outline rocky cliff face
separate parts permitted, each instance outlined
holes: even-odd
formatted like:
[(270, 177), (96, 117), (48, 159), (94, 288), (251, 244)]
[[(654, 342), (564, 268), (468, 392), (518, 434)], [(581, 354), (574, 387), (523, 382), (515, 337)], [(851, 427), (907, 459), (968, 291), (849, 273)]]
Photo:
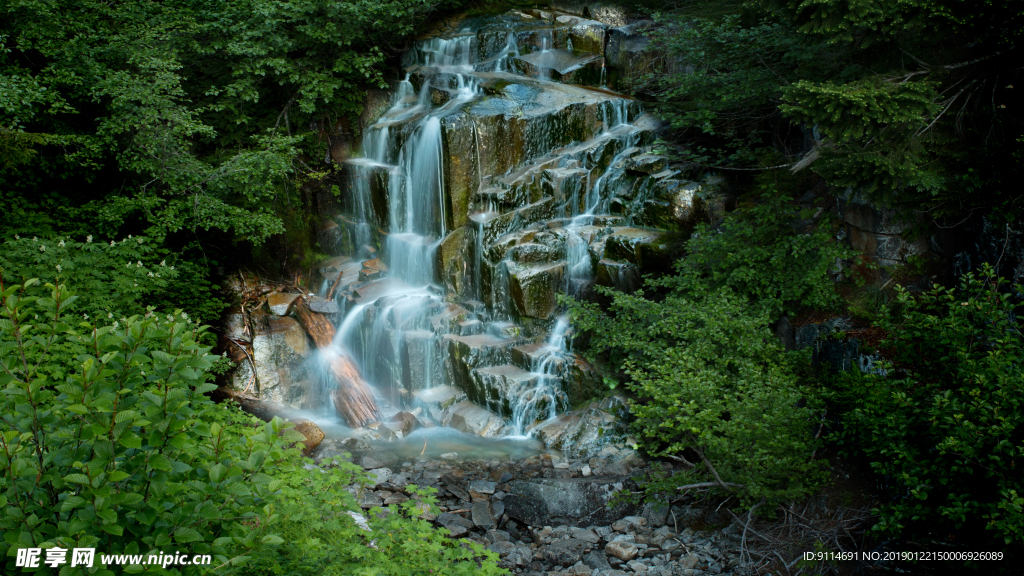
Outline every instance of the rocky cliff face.
[[(404, 58), (404, 78), (389, 92), (373, 92), (362, 118), (362, 147), (340, 163), (346, 176), (337, 212), (320, 224), (319, 243), (331, 257), (320, 265), (323, 290), (336, 304), (337, 348), (352, 357), (392, 411), (419, 408), (419, 417), (482, 436), (534, 434), (551, 446), (581, 457), (622, 432), (618, 428), (619, 404), (580, 405), (602, 386), (594, 369), (571, 351), (572, 328), (564, 321), (559, 296), (590, 299), (597, 284), (633, 291), (644, 273), (665, 270), (694, 225), (724, 205), (714, 186), (685, 180), (650, 150), (660, 123), (635, 101), (606, 87), (643, 57), (644, 40), (632, 32), (630, 14), (609, 5), (565, 5), (546, 11), (517, 12), (450, 23), (421, 39)], [(315, 356), (287, 336), (297, 330), (288, 317), (265, 318), (252, 339), (260, 398), (298, 408), (317, 408), (330, 393), (319, 376)], [(234, 387), (242, 389), (254, 380), (245, 364), (234, 375)], [(288, 314), (287, 295), (280, 298), (278, 314)]]

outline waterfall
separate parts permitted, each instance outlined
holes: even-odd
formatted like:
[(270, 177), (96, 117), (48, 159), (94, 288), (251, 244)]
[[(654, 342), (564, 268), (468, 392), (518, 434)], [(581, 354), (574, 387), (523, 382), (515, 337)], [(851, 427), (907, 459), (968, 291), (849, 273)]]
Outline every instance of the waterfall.
[(351, 277), (334, 296), (344, 313), (334, 342), (339, 352), (354, 358), (366, 380), (376, 387), (385, 416), (397, 410), (424, 407), (423, 417), (481, 435), (527, 436), (535, 426), (567, 409), (570, 401), (562, 384), (573, 364), (567, 341), (572, 329), (556, 298), (557, 293), (585, 299), (597, 277), (604, 239), (613, 231), (628, 226), (628, 219), (607, 213), (610, 201), (638, 177), (625, 166), (639, 148), (653, 140), (652, 131), (632, 124), (640, 110), (634, 101), (610, 93), (526, 76), (522, 60), (539, 51), (550, 60), (576, 54), (566, 28), (543, 28), (520, 33), (526, 55), (521, 55), (514, 28), (466, 28), (450, 37), (421, 40), (404, 56), (405, 77), (397, 83), (388, 110), (363, 130), (362, 157), (346, 161), (347, 191), (338, 221), (348, 242), (343, 255), (353, 258)]

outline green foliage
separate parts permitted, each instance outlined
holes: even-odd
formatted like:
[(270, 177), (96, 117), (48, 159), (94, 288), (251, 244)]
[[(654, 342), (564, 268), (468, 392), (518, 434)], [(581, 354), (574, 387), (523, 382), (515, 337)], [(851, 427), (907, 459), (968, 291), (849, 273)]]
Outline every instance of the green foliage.
[(147, 238), (137, 237), (106, 243), (94, 240), (90, 235), (84, 243), (61, 237), (54, 239), (16, 237), (4, 242), (0, 257), (0, 271), (7, 282), (22, 282), (34, 277), (45, 283), (63, 283), (78, 296), (63, 312), (73, 311), (90, 319), (120, 317), (145, 312), (144, 302), (147, 294), (165, 289), (178, 274), (173, 266), (159, 265), (152, 262), (157, 246)]
[(264, 469), (283, 457), (284, 440), (294, 441), (296, 433), (279, 437), (280, 423), (230, 432), (213, 418), (213, 405), (203, 394), (216, 387), (204, 381), (215, 360), (196, 340), (205, 329), (174, 319), (133, 317), (107, 325), (71, 324), (64, 312), (74, 299), (66, 287), (49, 285), (46, 298), (26, 295), (36, 280), (4, 288), (0, 324), (0, 443), (0, 465), (3, 481), (0, 553), (11, 563), (10, 547), (89, 547), (135, 554), (170, 548), (223, 555), (226, 551), (216, 538), (244, 535), (237, 519), (251, 517), (275, 487)]
[(661, 26), (650, 33), (655, 46), (680, 63), (667, 72), (648, 75), (640, 89), (655, 96), (657, 109), (674, 128), (682, 131), (699, 130), (703, 137), (686, 155), (687, 159), (714, 164), (733, 164), (748, 165), (757, 161), (760, 149), (772, 146), (771, 132), (781, 119), (777, 108), (781, 101), (784, 87), (800, 78), (818, 76), (822, 67), (835, 66), (836, 52), (820, 43), (815, 43), (785, 24), (764, 20), (747, 26), (739, 13), (717, 18), (693, 18), (688, 12), (659, 16)]
[(40, 279), (44, 283), (63, 283), (78, 296), (66, 311), (71, 311), (89, 318), (117, 318), (144, 313), (148, 307), (162, 313), (182, 309), (197, 322), (217, 319), (225, 304), (214, 292), (220, 288), (208, 281), (206, 269), (192, 261), (184, 260), (160, 246), (149, 237), (129, 236), (119, 241), (102, 242), (89, 235), (83, 243), (67, 237), (47, 238), (30, 238), (16, 236), (4, 242), (0, 257), (0, 274), (6, 282), (22, 282), (30, 278)]
[[(422, 574), (483, 575), (506, 574), (496, 566), (497, 555), (474, 542), (450, 539), (422, 518), (426, 510), (435, 509), (434, 490), (414, 490), (414, 497), (396, 506), (360, 511), (356, 498), (346, 487), (364, 478), (361, 469), (351, 463), (343, 462), (313, 473), (297, 466), (281, 476), (287, 479), (285, 487), (271, 499), (271, 521), (257, 530), (279, 533), (284, 542), (276, 546), (253, 549), (246, 573), (254, 575), (290, 574), (321, 574), (325, 576)], [(338, 545), (342, 541), (361, 545)]]
[(893, 349), (893, 363), (884, 374), (862, 374), (845, 377), (834, 394), (847, 400), (846, 438), (869, 457), (875, 470), (894, 484), (893, 499), (882, 507), (878, 530), (913, 537), (941, 537), (955, 529), (974, 536), (987, 532), (994, 546), (1021, 544), (1024, 527), (1022, 496), (1024, 484), (1024, 341), (1015, 312), (1020, 309), (987, 267), (981, 275), (965, 274), (958, 290), (940, 288), (917, 296), (898, 288), (898, 312), (879, 323), (890, 337), (882, 346)]
[(695, 469), (670, 479), (675, 486), (713, 480), (712, 466), (724, 482), (743, 486), (730, 486), (748, 506), (763, 497), (772, 503), (808, 495), (823, 479), (819, 464), (809, 459), (815, 445), (812, 428), (816, 406), (796, 380), (791, 359), (784, 356), (770, 330), (764, 313), (753, 312), (746, 299), (726, 287), (693, 297), (671, 295), (656, 303), (640, 294), (632, 295), (604, 291), (615, 298), (607, 315), (592, 305), (578, 304), (572, 310), (574, 326), (593, 332), (591, 347), (609, 352), (611, 361), (629, 377), (628, 385), (642, 400), (631, 404), (643, 448), (653, 455), (692, 459)]
[[(219, 360), (198, 342), (206, 329), (178, 318), (153, 315), (100, 323), (80, 322), (67, 312), (77, 298), (63, 285), (46, 285), (47, 293), (38, 296), (38, 279), (4, 287), (0, 326), (0, 556), (13, 574), (15, 548), (97, 548), (97, 553), (142, 554), (177, 552), (215, 555), (214, 566), (146, 570), (166, 574), (195, 573), (213, 569), (219, 574), (406, 574), (410, 573), (499, 574), (493, 555), (477, 545), (449, 540), (417, 516), (434, 501), (424, 495), (399, 509), (370, 511), (368, 533), (359, 528), (358, 505), (347, 486), (366, 482), (359, 468), (347, 463), (330, 470), (309, 469), (294, 444), (305, 438), (278, 419), (265, 424), (230, 408), (212, 403), (204, 394), (215, 388), (207, 376)], [(64, 565), (60, 574), (85, 575), (87, 570)], [(102, 568), (89, 574), (114, 574)]]
[(65, 193), (80, 205), (91, 203), (101, 219), (117, 224), (140, 218), (166, 234), (182, 230), (224, 230), (258, 244), (283, 229), (272, 208), (275, 202), (292, 191), (299, 173), (313, 171), (299, 162), (300, 154), (322, 159), (325, 143), (321, 131), (333, 134), (341, 117), (355, 118), (361, 111), (362, 92), (367, 86), (382, 87), (386, 50), (412, 32), (417, 23), (443, 3), (426, 0), (342, 1), (336, 0), (246, 1), (224, 3), (136, 0), (127, 3), (15, 0), (0, 9), (0, 147), (13, 151), (0, 184), (30, 199), (38, 192), (62, 188), (69, 177), (87, 185), (86, 192)]
[(813, 214), (801, 214), (792, 208), (789, 198), (768, 193), (764, 195), (760, 204), (728, 214), (719, 229), (704, 224), (699, 225), (687, 246), (688, 255), (675, 264), (679, 273), (656, 281), (654, 285), (670, 288), (676, 292), (705, 296), (724, 287), (742, 295), (771, 322), (784, 312), (793, 312), (801, 307), (827, 309), (835, 307), (839, 301), (829, 274), (838, 260), (848, 258), (853, 254), (830, 236), (823, 225), (803, 232), (801, 218), (808, 218)]
[[(981, 209), (997, 218), (1012, 220), (1021, 213), (1018, 161), (1024, 123), (1010, 81), (1019, 68), (1019, 42), (1024, 23), (1024, 2), (940, 0), (875, 1), (871, 0), (754, 0), (740, 9), (725, 0), (698, 6), (687, 4), (663, 16), (658, 27), (649, 34), (668, 62), (639, 89), (659, 102), (658, 108), (677, 127), (683, 158), (704, 166), (756, 168), (777, 165), (765, 162), (767, 148), (789, 157), (778, 164), (794, 164), (806, 154), (805, 164), (833, 185), (858, 188), (880, 203), (923, 211), (937, 219), (963, 220), (961, 211)], [(716, 11), (707, 5), (734, 8), (733, 15), (705, 17), (701, 14)]]
[(601, 352), (640, 400), (630, 405), (643, 446), (652, 454), (688, 459), (695, 465), (689, 472), (656, 482), (647, 491), (703, 482), (715, 482), (713, 468), (740, 496), (747, 505), (762, 498), (772, 502), (801, 497), (813, 491), (824, 480), (819, 463), (809, 459), (816, 445), (813, 430), (820, 403), (798, 376), (798, 366), (807, 359), (783, 352), (768, 326), (784, 311), (802, 306), (827, 307), (838, 301), (827, 270), (848, 254), (820, 228), (804, 234), (792, 225), (799, 219), (786, 198), (764, 197), (764, 203), (733, 212), (719, 228), (701, 226), (687, 245), (688, 254), (676, 264), (677, 275), (646, 281), (655, 297), (643, 293), (625, 294), (598, 287), (612, 301), (606, 313), (593, 304), (574, 303), (570, 307), (574, 326), (591, 334), (590, 349)]

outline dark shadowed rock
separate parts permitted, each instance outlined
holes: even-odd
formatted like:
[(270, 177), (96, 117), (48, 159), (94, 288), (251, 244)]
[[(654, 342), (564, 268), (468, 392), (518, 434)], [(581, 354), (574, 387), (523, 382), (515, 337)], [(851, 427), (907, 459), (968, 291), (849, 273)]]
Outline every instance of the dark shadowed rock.
[(565, 540), (559, 540), (554, 543), (543, 550), (544, 559), (556, 565), (565, 566), (570, 566), (581, 560), (586, 544), (582, 541), (570, 538)]
[(482, 500), (474, 502), (471, 510), (472, 520), (476, 526), (485, 530), (489, 530), (495, 527), (496, 523), (492, 513), (490, 503), (486, 501)]
[(565, 525), (581, 527), (610, 523), (635, 511), (635, 505), (624, 503), (609, 509), (608, 503), (615, 493), (624, 488), (628, 480), (623, 477), (591, 477), (587, 478), (538, 478), (528, 481), (512, 482), (510, 492), (504, 499), (506, 515), (531, 526), (556, 525)]
[(587, 566), (594, 570), (610, 570), (611, 567), (605, 555), (597, 550), (590, 552), (584, 556), (583, 561)]

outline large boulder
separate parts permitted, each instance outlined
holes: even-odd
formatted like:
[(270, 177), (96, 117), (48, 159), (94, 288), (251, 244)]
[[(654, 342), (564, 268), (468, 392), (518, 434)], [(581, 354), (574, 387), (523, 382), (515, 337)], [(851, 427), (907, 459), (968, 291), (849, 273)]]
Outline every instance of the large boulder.
[(594, 525), (606, 525), (635, 511), (635, 505), (627, 503), (609, 506), (609, 502), (616, 493), (626, 487), (629, 480), (625, 477), (591, 477), (587, 478), (537, 478), (526, 481), (513, 482), (510, 486), (510, 492), (504, 499), (506, 514), (511, 518), (531, 526), (560, 525), (583, 527)]
[[(256, 333), (253, 338), (251, 352), (256, 368), (254, 382), (252, 364), (248, 358), (242, 360), (231, 375), (231, 388), (243, 392), (249, 385), (249, 391), (260, 401), (295, 408), (309, 408), (314, 401), (315, 387), (311, 384), (312, 376), (307, 365), (307, 359), (312, 351), (306, 332), (298, 321), (290, 317), (252, 314), (252, 324)], [(236, 315), (228, 318), (227, 333), (237, 333), (236, 339), (241, 336), (241, 315)]]

